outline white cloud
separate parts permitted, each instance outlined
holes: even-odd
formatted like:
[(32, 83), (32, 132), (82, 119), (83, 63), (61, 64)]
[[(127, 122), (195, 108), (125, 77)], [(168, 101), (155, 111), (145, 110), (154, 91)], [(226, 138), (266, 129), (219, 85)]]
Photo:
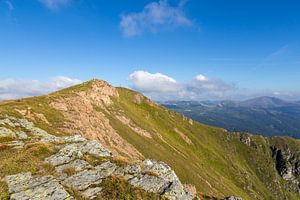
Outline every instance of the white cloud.
[(142, 11), (135, 13), (131, 13), (124, 15), (122, 15), (120, 25), (122, 31), (124, 35), (130, 37), (135, 36), (143, 32), (149, 31), (152, 32), (157, 32), (158, 30), (167, 29), (178, 27), (184, 27), (193, 25), (192, 21), (186, 16), (182, 8), (185, 1), (181, 0), (178, 6), (174, 7), (169, 4), (167, 0), (160, 0), (157, 2), (152, 2), (146, 5)]
[(154, 73), (154, 74), (144, 71), (136, 71), (129, 75), (129, 80), (132, 81), (133, 85), (134, 88), (140, 91), (147, 92), (174, 92), (178, 90), (178, 85), (175, 79), (172, 78), (168, 76), (164, 75), (160, 73)]
[(73, 85), (83, 82), (77, 79), (72, 79), (68, 77), (62, 76), (57, 76), (59, 77), (54, 77), (49, 80), (50, 81), (44, 82), (36, 80), (26, 80), (12, 79), (8, 79), (0, 80), (0, 100), (14, 99), (33, 96), (41, 95), (56, 91)]
[(207, 81), (208, 80), (207, 77), (203, 76), (205, 75), (200, 74), (196, 76), (195, 79), (199, 81)]
[(77, 79), (73, 79), (65, 76), (56, 76), (58, 77), (51, 78), (51, 84), (58, 89), (60, 89), (71, 86), (73, 85), (82, 83), (82, 81)]
[(203, 75), (198, 75), (188, 84), (189, 88), (194, 91), (200, 93), (209, 92), (222, 93), (233, 89), (236, 87), (232, 84), (226, 83), (226, 82), (220, 79), (214, 79), (208, 78)]
[(56, 10), (60, 8), (61, 7), (68, 5), (71, 1), (72, 0), (38, 0), (48, 8), (51, 10)]
[(132, 83), (131, 87), (136, 90), (141, 92), (153, 99), (158, 100), (198, 100), (206, 98), (221, 98), (227, 95), (231, 92), (236, 90), (236, 88), (233, 84), (229, 84), (224, 81), (220, 79), (211, 79), (203, 75), (198, 75), (193, 79), (186, 83), (181, 83), (177, 81), (173, 78), (163, 74), (159, 73), (151, 73), (144, 71), (136, 71), (129, 75), (129, 79)]

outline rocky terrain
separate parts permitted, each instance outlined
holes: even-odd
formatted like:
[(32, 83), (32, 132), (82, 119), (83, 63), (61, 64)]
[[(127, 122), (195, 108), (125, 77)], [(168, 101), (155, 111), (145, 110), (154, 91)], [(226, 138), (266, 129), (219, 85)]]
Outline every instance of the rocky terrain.
[[(15, 139), (10, 142), (0, 144), (9, 148), (21, 148), (30, 143), (45, 143), (56, 144), (57, 152), (49, 157), (45, 158), (44, 162), (53, 167), (53, 173), (42, 176), (33, 175), (29, 172), (25, 172), (6, 176), (4, 179), (8, 187), (11, 200), (21, 200), (30, 199), (34, 200), (43, 199), (55, 200), (70, 199), (76, 199), (72, 194), (74, 193), (81, 198), (90, 199), (102, 199), (102, 190), (101, 183), (105, 178), (116, 177), (121, 178), (128, 182), (132, 186), (140, 188), (147, 192), (156, 194), (167, 199), (178, 199), (187, 200), (195, 198), (192, 193), (187, 192), (173, 170), (163, 162), (146, 159), (132, 164), (118, 164), (113, 161), (113, 154), (99, 143), (95, 141), (86, 139), (78, 135), (62, 137), (54, 136), (39, 128), (34, 126), (34, 124), (26, 120), (8, 116), (4, 119), (0, 120), (0, 124), (8, 127), (1, 127), (0, 132), (0, 138), (9, 137)], [(86, 156), (93, 157), (89, 159), (102, 161), (96, 165), (92, 165), (87, 161)], [(24, 131), (14, 131), (9, 128), (17, 128), (24, 129)]]
[(299, 152), (294, 152), (288, 147), (280, 148), (276, 147), (272, 147), (272, 150), (273, 154), (272, 154), (276, 164), (276, 168), (278, 172), (282, 177), (282, 178), (288, 182), (288, 189), (296, 193), (300, 194), (300, 159)]
[(48, 95), (9, 101), (0, 101), (0, 199), (100, 199), (191, 199), (195, 197), (202, 199), (221, 199), (240, 200), (239, 196), (246, 200), (299, 200), (299, 179), (300, 141), (286, 137), (266, 137), (242, 133), (232, 133), (222, 129), (201, 124), (178, 113), (164, 108), (138, 93), (125, 88), (115, 88), (104, 81), (93, 80)]

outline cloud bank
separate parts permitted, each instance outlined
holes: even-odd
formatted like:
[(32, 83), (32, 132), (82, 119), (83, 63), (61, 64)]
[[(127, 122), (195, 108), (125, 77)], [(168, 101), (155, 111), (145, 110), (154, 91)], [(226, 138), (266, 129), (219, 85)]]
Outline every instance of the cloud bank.
[(77, 79), (73, 79), (65, 76), (58, 76), (50, 79), (49, 81), (45, 82), (40, 81), (36, 80), (26, 80), (12, 79), (8, 79), (0, 80), (0, 100), (16, 99), (19, 98), (28, 97), (46, 94), (77, 84), (82, 83), (82, 81)]
[(136, 71), (129, 75), (129, 79), (131, 82), (131, 87), (136, 90), (141, 92), (155, 100), (198, 100), (210, 98), (211, 99), (219, 99), (224, 98), (232, 92), (236, 92), (237, 88), (234, 84), (227, 83), (220, 79), (209, 78), (201, 74), (197, 75), (191, 80), (185, 83), (178, 82), (173, 78), (163, 74), (159, 73), (148, 73), (150, 72), (139, 70), (141, 71)]
[(170, 5), (167, 0), (160, 0), (157, 2), (152, 2), (146, 5), (141, 12), (135, 12), (127, 14), (121, 16), (120, 28), (125, 36), (130, 37), (138, 35), (144, 32), (156, 32), (160, 30), (176, 28), (177, 27), (187, 27), (193, 25), (192, 21), (187, 17), (183, 10), (183, 6), (185, 1), (179, 1), (179, 4), (175, 7)]

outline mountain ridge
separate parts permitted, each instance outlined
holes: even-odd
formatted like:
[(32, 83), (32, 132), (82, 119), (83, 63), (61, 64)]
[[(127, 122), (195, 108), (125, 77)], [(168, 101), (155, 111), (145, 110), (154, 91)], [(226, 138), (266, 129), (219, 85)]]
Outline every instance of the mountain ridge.
[(285, 135), (300, 138), (300, 128), (299, 124), (300, 116), (300, 104), (292, 101), (287, 101), (272, 97), (261, 97), (243, 101), (228, 101), (212, 102), (208, 105), (202, 102), (193, 102), (193, 105), (186, 102), (160, 103), (166, 107), (175, 110), (185, 115), (203, 123), (224, 128), (230, 131), (236, 131), (247, 132), (269, 136), (276, 136)]
[[(35, 123), (37, 127), (59, 136), (78, 134), (88, 139), (96, 140), (119, 157), (130, 162), (142, 158), (148, 158), (162, 161), (172, 167), (182, 182), (191, 184), (195, 187), (202, 198), (223, 198), (231, 195), (240, 196), (244, 199), (298, 199), (297, 186), (292, 183), (300, 178), (294, 170), (298, 159), (299, 141), (283, 137), (268, 138), (249, 134), (235, 133), (230, 133), (223, 129), (209, 126), (199, 123), (176, 112), (162, 107), (141, 94), (125, 88), (115, 88), (103, 81), (93, 80), (44, 96), (0, 102), (0, 110), (1, 116), (7, 115), (26, 119)], [(287, 160), (288, 152), (296, 161)], [(285, 170), (291, 179), (285, 181)], [(6, 171), (5, 166), (0, 165), (0, 171)], [(22, 172), (22, 168), (18, 167), (14, 172)], [(276, 147), (276, 151), (272, 151), (271, 147)], [(280, 156), (280, 162), (275, 159)]]

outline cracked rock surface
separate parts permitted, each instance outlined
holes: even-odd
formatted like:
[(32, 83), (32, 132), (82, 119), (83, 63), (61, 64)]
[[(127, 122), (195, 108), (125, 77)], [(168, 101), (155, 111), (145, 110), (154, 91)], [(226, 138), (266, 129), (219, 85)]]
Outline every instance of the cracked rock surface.
[(47, 200), (55, 200), (53, 199), (61, 200), (74, 199), (64, 188), (53, 176), (45, 176), (41, 177), (33, 178), (30, 173), (22, 173), (16, 175), (6, 176), (5, 180), (9, 188), (9, 192), (11, 193), (10, 199), (13, 200), (42, 200), (40, 199)]
[[(134, 187), (141, 188), (147, 192), (154, 193), (171, 200), (190, 200), (195, 197), (186, 191), (173, 170), (164, 162), (146, 159), (133, 164), (119, 164), (115, 163), (111, 152), (96, 141), (86, 139), (78, 135), (61, 137), (55, 136), (37, 127), (31, 122), (25, 119), (20, 119), (9, 116), (5, 119), (0, 120), (0, 124), (10, 127), (22, 127), (25, 131), (15, 132), (5, 127), (0, 127), (0, 136), (5, 135), (13, 136), (15, 140), (5, 144), (13, 148), (23, 148), (24, 145), (32, 140), (36, 142), (53, 144), (58, 148), (58, 152), (46, 158), (44, 162), (53, 168), (54, 173), (42, 176), (37, 176), (27, 172), (6, 176), (4, 179), (8, 187), (10, 195), (10, 199), (17, 200), (59, 200), (76, 199), (78, 194), (80, 198), (91, 199), (101, 199), (102, 192), (104, 188), (101, 184), (104, 179), (109, 179), (113, 177), (121, 178)], [(96, 164), (88, 163), (87, 156), (102, 162)], [(73, 192), (77, 194), (74, 196)]]

